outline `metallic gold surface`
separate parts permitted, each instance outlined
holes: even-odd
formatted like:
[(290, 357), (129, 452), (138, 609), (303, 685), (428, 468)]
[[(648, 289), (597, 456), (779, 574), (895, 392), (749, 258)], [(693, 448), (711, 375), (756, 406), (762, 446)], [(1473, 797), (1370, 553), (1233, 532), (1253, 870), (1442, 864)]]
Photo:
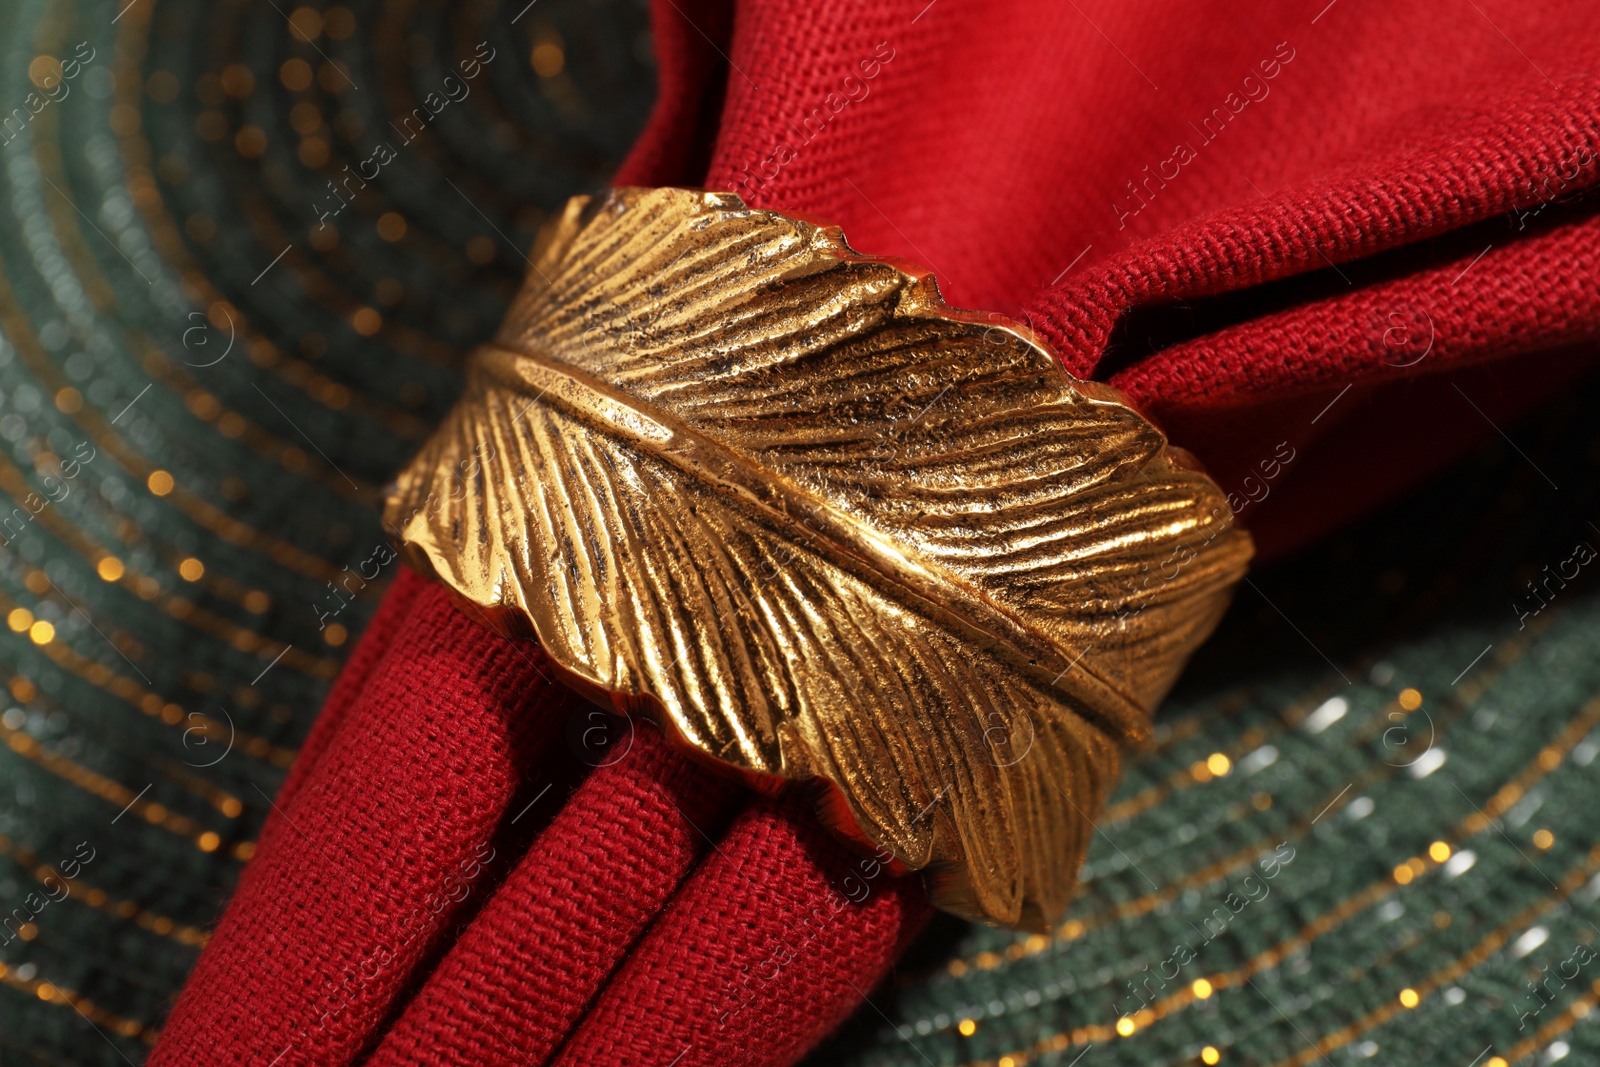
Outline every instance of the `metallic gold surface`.
[(1110, 388), (1074, 380), (1026, 329), (943, 305), (932, 277), (852, 252), (837, 230), (746, 207), (731, 194), (621, 188), (603, 199), (576, 198), (540, 239), (530, 276), (495, 344), (477, 353), (463, 399), (396, 483), (386, 514), (414, 566), (435, 575), (506, 634), (536, 637), (571, 683), (624, 711), (646, 711), (680, 742), (766, 788), (808, 782), (828, 823), (848, 838), (892, 852), (899, 866), (924, 871), (934, 903), (969, 918), (1035, 927), (1063, 913), (1098, 810), (1118, 774), (1119, 748), (1147, 738), (1151, 711), (1220, 616), (1252, 550), (1215, 485)]

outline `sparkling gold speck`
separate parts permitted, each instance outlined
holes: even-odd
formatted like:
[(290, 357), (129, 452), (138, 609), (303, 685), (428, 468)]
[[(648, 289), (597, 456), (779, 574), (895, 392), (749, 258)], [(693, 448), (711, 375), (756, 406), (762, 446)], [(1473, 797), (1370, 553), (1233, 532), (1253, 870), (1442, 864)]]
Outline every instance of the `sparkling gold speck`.
[(535, 46), (531, 54), (531, 62), (534, 69), (541, 77), (554, 77), (563, 70), (565, 58), (561, 45), (546, 41)]
[(403, 238), (407, 231), (407, 224), (405, 218), (397, 212), (389, 211), (380, 216), (377, 222), (376, 227), (379, 236), (384, 240), (390, 242), (396, 242)]
[(313, 78), (313, 72), (309, 63), (302, 59), (292, 58), (283, 63), (279, 70), (279, 77), (284, 87), (292, 91), (303, 91), (311, 85)]
[(332, 39), (341, 40), (348, 38), (356, 31), (356, 21), (354, 15), (348, 8), (341, 5), (328, 8), (322, 14), (323, 31)]
[(221, 75), (221, 84), (224, 92), (233, 97), (240, 98), (250, 95), (254, 88), (255, 80), (253, 72), (245, 64), (233, 63), (224, 68)]
[(294, 10), (289, 18), (291, 32), (301, 40), (309, 42), (315, 40), (323, 32), (323, 19), (320, 12), (310, 7), (301, 7)]
[(30, 63), (28, 69), (29, 79), (37, 88), (49, 90), (55, 87), (62, 80), (62, 66), (59, 60), (48, 54), (42, 54), (35, 57)]
[(246, 158), (258, 158), (265, 152), (267, 145), (266, 133), (259, 127), (254, 125), (246, 125), (239, 130), (235, 136), (235, 147), (239, 154)]

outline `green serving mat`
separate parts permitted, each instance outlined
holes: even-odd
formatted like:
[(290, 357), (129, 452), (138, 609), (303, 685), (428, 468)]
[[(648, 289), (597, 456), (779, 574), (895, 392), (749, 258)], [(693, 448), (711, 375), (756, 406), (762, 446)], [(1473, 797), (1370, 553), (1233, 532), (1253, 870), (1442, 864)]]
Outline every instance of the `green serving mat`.
[[(142, 1060), (250, 852), (269, 805), (339, 666), (393, 574), (375, 512), (378, 491), (455, 398), (462, 356), (498, 326), (544, 212), (605, 183), (647, 116), (655, 86), (643, 0), (299, 5), (223, 0), (7, 0), (0, 8), (0, 614), (0, 686), (0, 914), (16, 916), (0, 933), (0, 1064), (123, 1064)], [(64, 900), (52, 866), (76, 877)]]

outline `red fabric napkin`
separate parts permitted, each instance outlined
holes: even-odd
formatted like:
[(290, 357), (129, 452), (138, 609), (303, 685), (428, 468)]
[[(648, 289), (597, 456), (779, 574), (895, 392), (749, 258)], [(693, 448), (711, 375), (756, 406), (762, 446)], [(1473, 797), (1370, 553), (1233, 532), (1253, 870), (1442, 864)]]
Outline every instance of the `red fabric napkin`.
[[(1073, 374), (1110, 380), (1206, 463), (1267, 555), (1289, 550), (1393, 494), (1529, 410), (1589, 367), (1600, 324), (1600, 226), (1591, 189), (1600, 175), (1600, 11), (1584, 0), (1545, 3), (1319, 0), (1238, 6), (1209, 2), (821, 2), (661, 0), (655, 7), (661, 102), (617, 182), (736, 188), (750, 203), (840, 224), (856, 248), (932, 267), (951, 302), (1017, 316), (1053, 345)], [(397, 583), (351, 660), (281, 794), (254, 859), (151, 1058), (151, 1064), (785, 1064), (799, 1057), (866, 996), (928, 914), (919, 888), (826, 838), (802, 803), (751, 797), (669, 751), (644, 726), (573, 792), (540, 793), (575, 764), (564, 738), (580, 708), (547, 679), (538, 649), (497, 639), (448, 604), (442, 591), (408, 575)]]

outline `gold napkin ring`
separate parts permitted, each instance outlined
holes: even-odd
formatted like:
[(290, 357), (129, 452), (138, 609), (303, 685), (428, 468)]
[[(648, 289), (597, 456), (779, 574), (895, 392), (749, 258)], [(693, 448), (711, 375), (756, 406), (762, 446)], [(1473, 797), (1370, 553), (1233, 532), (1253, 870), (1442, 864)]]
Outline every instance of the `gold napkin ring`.
[(495, 342), (474, 354), (464, 395), (392, 490), (385, 515), (413, 566), (438, 578), (506, 635), (537, 638), (565, 679), (595, 700), (652, 717), (672, 739), (768, 791), (806, 782), (831, 828), (924, 874), (934, 904), (966, 917), (1036, 929), (1063, 914), (1097, 814), (1117, 776), (1121, 749), (1148, 739), (1152, 712), (1192, 651), (1217, 623), (1252, 551), (1216, 484), (1110, 387), (1075, 380), (1025, 327), (945, 306), (930, 275), (854, 252), (837, 229), (745, 206), (734, 194), (622, 187), (601, 198), (576, 197), (540, 234), (530, 274)]

